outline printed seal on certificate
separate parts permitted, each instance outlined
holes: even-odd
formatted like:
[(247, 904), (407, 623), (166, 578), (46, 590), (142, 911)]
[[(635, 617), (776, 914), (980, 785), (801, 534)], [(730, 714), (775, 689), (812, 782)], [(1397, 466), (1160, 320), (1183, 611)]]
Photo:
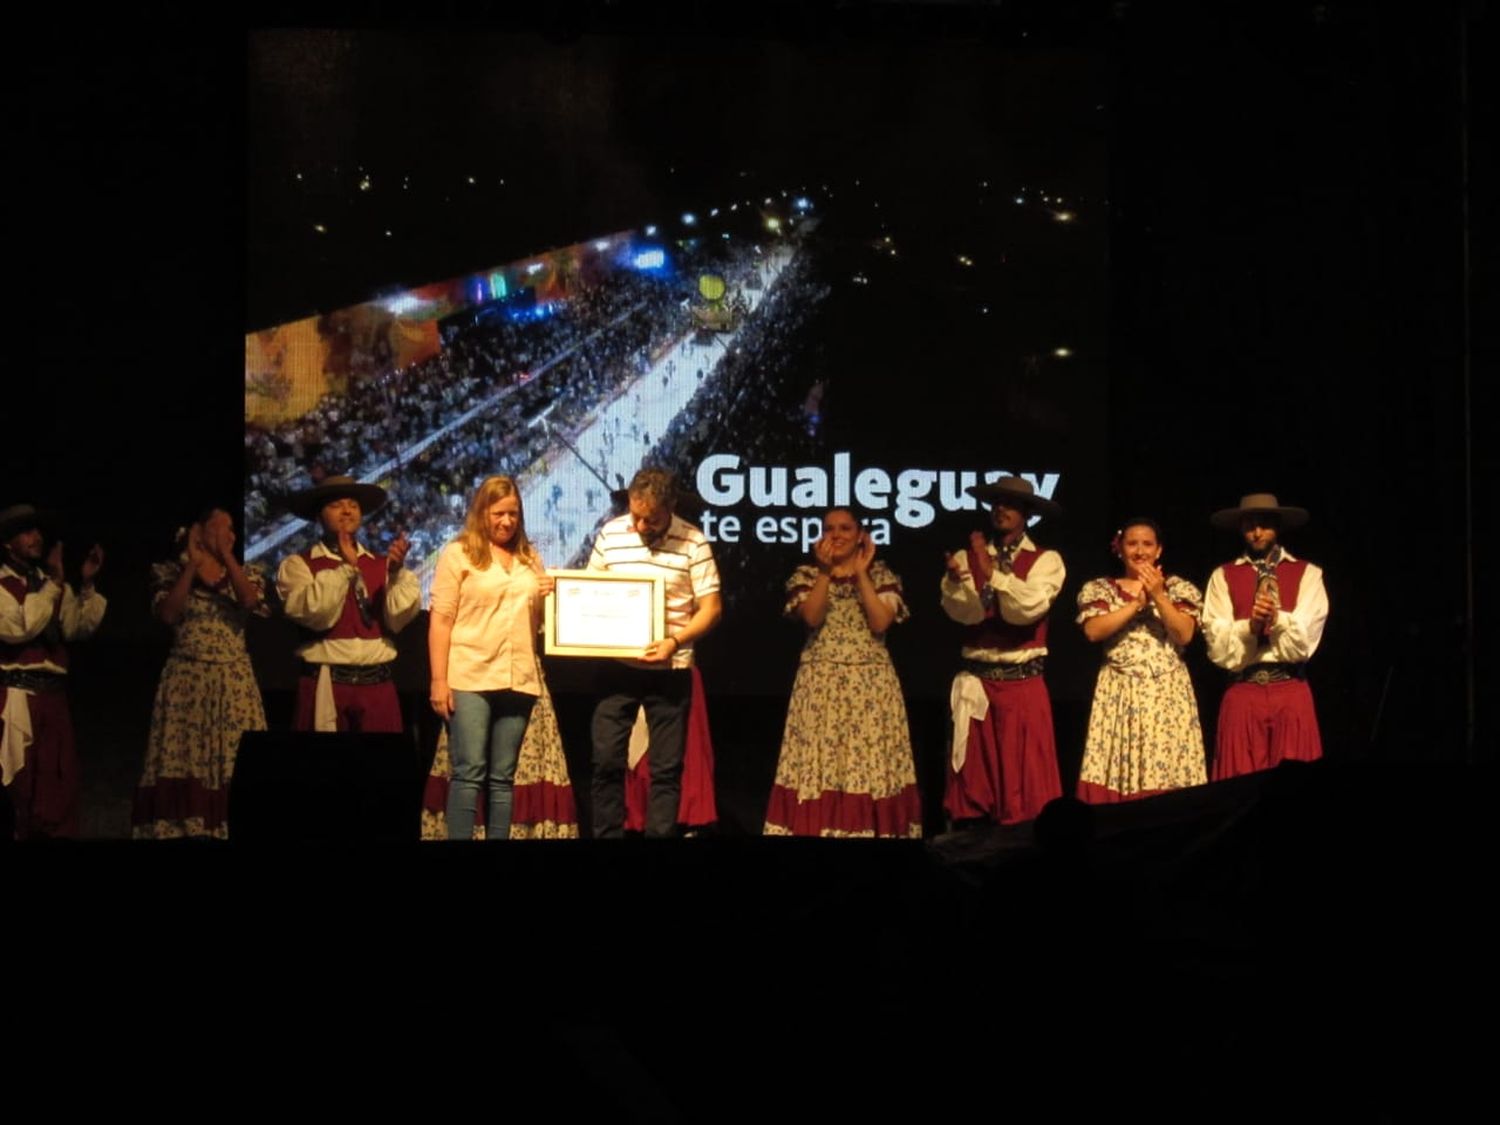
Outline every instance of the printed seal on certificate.
[(665, 591), (663, 579), (591, 570), (560, 570), (547, 572), (555, 579), (554, 592), (545, 599), (545, 625), (544, 648), (546, 655), (631, 658), (639, 657), (650, 644), (665, 638)]

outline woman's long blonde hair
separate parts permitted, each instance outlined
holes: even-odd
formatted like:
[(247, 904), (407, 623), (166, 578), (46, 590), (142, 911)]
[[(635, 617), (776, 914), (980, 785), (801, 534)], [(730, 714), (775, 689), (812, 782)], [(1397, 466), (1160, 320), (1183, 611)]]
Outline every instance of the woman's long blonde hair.
[(518, 505), (517, 531), (511, 547), (514, 554), (523, 564), (533, 567), (540, 565), (540, 560), (525, 533), (524, 506), (520, 491), (512, 477), (495, 474), (482, 482), (470, 503), (464, 528), (458, 538), (469, 561), (480, 571), (489, 568), (492, 557), (487, 529), (487, 514), (490, 508), (506, 497), (514, 496)]

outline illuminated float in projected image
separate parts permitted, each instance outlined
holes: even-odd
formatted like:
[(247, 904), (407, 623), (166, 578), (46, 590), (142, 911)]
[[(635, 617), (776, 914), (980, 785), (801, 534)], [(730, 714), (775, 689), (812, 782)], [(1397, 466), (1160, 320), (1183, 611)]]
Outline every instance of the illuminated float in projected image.
[(698, 278), (697, 288), (699, 300), (689, 309), (694, 323), (699, 333), (723, 333), (732, 332), (739, 326), (748, 310), (748, 304), (738, 292), (731, 295), (723, 277), (717, 274), (705, 273)]

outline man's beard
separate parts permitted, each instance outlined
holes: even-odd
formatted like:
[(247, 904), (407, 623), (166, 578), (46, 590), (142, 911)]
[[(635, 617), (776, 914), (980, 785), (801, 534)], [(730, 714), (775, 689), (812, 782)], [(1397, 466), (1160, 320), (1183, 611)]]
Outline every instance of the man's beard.
[(1274, 541), (1262, 549), (1257, 549), (1252, 546), (1247, 546), (1247, 555), (1254, 563), (1279, 563), (1283, 553), (1279, 541)]

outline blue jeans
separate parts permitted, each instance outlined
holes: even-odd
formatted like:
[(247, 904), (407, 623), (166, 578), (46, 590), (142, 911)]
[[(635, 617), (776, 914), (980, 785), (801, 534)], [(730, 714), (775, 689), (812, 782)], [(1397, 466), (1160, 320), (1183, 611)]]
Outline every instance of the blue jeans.
[(472, 839), (479, 790), (488, 782), (486, 839), (507, 839), (511, 820), (513, 785), (519, 750), (536, 697), (508, 690), (476, 692), (454, 690), (454, 710), (449, 723), (449, 750), (452, 766), (446, 813), (449, 840)]

